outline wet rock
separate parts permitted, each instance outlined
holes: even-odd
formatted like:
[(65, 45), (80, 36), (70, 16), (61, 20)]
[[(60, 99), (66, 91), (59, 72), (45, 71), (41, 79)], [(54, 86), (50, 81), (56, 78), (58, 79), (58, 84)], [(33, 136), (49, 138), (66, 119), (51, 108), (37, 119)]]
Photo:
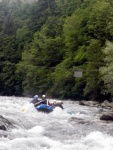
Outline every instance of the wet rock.
[(110, 101), (106, 100), (101, 103), (100, 103), (96, 101), (89, 101), (81, 100), (83, 101), (79, 101), (79, 105), (87, 106), (96, 107), (100, 107), (108, 109), (112, 109), (113, 107), (113, 102), (108, 102)]
[(100, 105), (99, 102), (93, 101), (87, 101), (83, 100), (79, 102), (79, 105), (90, 106), (94, 106), (98, 107)]
[(103, 113), (104, 110), (101, 108), (98, 110), (98, 113)]
[(2, 130), (6, 131), (8, 128), (13, 127), (12, 123), (7, 119), (0, 115), (0, 130)]
[(113, 121), (113, 114), (103, 114), (100, 118), (100, 120)]
[(6, 127), (4, 125), (0, 125), (0, 130), (5, 130), (6, 132)]
[(113, 108), (113, 102), (108, 102), (107, 105), (108, 107)]
[(84, 101), (80, 101), (79, 104), (80, 105), (84, 105), (82, 106), (86, 105)]
[(104, 101), (99, 105), (103, 108), (110, 109), (112, 109), (113, 107), (113, 102), (108, 102), (110, 101), (106, 100)]
[(108, 107), (109, 107), (110, 103), (108, 100), (106, 100), (101, 103), (101, 107), (105, 107), (103, 108)]

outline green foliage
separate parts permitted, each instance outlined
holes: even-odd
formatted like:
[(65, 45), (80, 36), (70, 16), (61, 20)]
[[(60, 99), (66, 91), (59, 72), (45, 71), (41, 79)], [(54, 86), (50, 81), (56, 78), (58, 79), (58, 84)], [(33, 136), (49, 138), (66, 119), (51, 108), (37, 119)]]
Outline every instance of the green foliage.
[[(43, 93), (44, 91), (48, 90), (48, 74), (51, 73), (51, 68), (55, 67), (59, 62), (60, 60), (61, 62), (63, 52), (61, 50), (62, 46), (63, 48), (62, 37), (60, 37), (61, 33), (62, 21), (61, 19), (57, 19), (53, 17), (49, 18), (48, 19), (46, 25), (42, 26), (40, 32), (36, 32), (34, 35), (34, 38), (32, 42), (28, 45), (26, 45), (25, 49), (22, 56), (22, 62), (20, 62), (18, 66), (18, 71), (19, 69), (22, 74), (24, 68), (25, 79), (24, 77), (23, 85), (25, 93), (26, 94), (34, 94), (38, 90), (39, 93)], [(52, 28), (53, 28), (53, 30), (49, 30)]]
[(94, 38), (101, 40), (103, 43), (104, 44), (106, 39), (109, 38), (107, 39), (111, 38), (109, 39), (113, 38), (111, 37), (111, 33), (109, 32), (110, 28), (109, 23), (110, 25), (112, 20), (111, 17), (113, 15), (112, 12), (113, 14), (112, 8), (109, 2), (105, 1), (97, 1), (99, 2), (95, 3), (95, 5), (93, 5), (89, 18), (87, 25), (87, 28), (88, 34), (86, 34)]
[(0, 71), (1, 69), (0, 78), (0, 89), (3, 89), (1, 90), (0, 90), (0, 94), (3, 95), (12, 95), (13, 92), (14, 95), (18, 95), (22, 93), (22, 89), (20, 85), (19, 78), (19, 76), (15, 74), (15, 67), (11, 62), (7, 61), (3, 62), (5, 63), (1, 63)]
[[(112, 79), (112, 44), (107, 42), (106, 48), (102, 51), (106, 40), (113, 41), (113, 10), (112, 8), (113, 4), (112, 0), (75, 0), (39, 0), (30, 4), (28, 3), (24, 3), (20, 0), (13, 2), (10, 0), (5, 0), (0, 3), (0, 90), (0, 94), (17, 95), (29, 95), (47, 93), (51, 96), (59, 98), (68, 98), (77, 99), (81, 98), (94, 99), (98, 99), (102, 97), (103, 80), (104, 82), (104, 86), (107, 92), (112, 94), (112, 89), (111, 85)], [(75, 78), (73, 75), (74, 70), (79, 70), (83, 72), (83, 78)], [(104, 66), (103, 65), (103, 59), (105, 55)], [(99, 72), (99, 67), (102, 70)]]
[(51, 76), (50, 80), (50, 82), (52, 78), (52, 85), (53, 83), (50, 93), (55, 97), (66, 98), (71, 97), (72, 99), (71, 94), (71, 88), (74, 84), (74, 78), (72, 70), (68, 69), (70, 68), (70, 59), (65, 59), (63, 62), (58, 65), (57, 66), (55, 69), (55, 71), (51, 74), (50, 78)]
[(55, 0), (58, 8), (57, 7), (57, 12), (61, 14), (62, 17), (66, 17), (69, 16), (74, 13), (74, 12), (77, 8), (81, 6), (82, 1), (78, 0), (69, 0), (71, 1), (65, 0)]
[(113, 54), (113, 43), (109, 41), (106, 41), (106, 46), (103, 50), (104, 56), (105, 54), (104, 60), (105, 64), (104, 66), (100, 68), (100, 72), (102, 76), (102, 78), (104, 82), (104, 87), (103, 92), (104, 94), (109, 93), (110, 93), (113, 98), (113, 88), (112, 84), (113, 80), (113, 58), (112, 60)]
[(100, 80), (99, 71), (99, 67), (102, 66), (102, 59), (103, 57), (101, 49), (100, 41), (92, 39), (90, 42), (90, 44), (87, 48), (87, 61), (88, 59), (86, 67), (85, 74), (86, 85), (84, 91), (84, 95), (88, 95), (89, 98), (93, 99), (93, 100), (98, 98), (100, 90), (100, 87), (99, 86), (101, 81)]
[(22, 92), (20, 82), (19, 84), (19, 79), (18, 75), (15, 74), (15, 65), (18, 61), (19, 60), (20, 60), (21, 55), (17, 49), (17, 44), (15, 40), (15, 37), (13, 36), (7, 36), (3, 34), (1, 34), (0, 39), (2, 42), (0, 44), (0, 84), (1, 82), (0, 86), (0, 90), (1, 88), (0, 93), (0, 94), (5, 95), (3, 94), (8, 95), (12, 95), (12, 93), (16, 95), (20, 94)]

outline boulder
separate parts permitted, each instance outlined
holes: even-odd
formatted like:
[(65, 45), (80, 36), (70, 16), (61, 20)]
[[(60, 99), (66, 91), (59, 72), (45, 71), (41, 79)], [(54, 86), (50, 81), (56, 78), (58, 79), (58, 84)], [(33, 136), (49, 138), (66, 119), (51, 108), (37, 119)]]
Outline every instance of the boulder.
[(0, 125), (0, 130), (2, 130), (6, 131), (6, 127), (4, 125)]
[(0, 115), (0, 130), (2, 130), (6, 131), (8, 128), (13, 127), (12, 123), (7, 119)]
[(81, 100), (83, 101), (79, 101), (79, 105), (89, 106), (94, 107), (92, 106), (97, 106), (98, 107), (100, 105), (99, 102), (95, 101), (89, 101)]
[(113, 121), (113, 114), (103, 114), (100, 118), (100, 120), (111, 121)]

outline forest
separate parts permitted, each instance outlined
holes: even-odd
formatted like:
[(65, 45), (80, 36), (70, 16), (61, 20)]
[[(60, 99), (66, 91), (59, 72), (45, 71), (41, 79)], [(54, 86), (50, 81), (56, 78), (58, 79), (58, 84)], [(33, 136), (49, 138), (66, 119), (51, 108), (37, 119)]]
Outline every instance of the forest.
[[(49, 97), (63, 99), (82, 100), (80, 99), (102, 101), (106, 99), (112, 101), (113, 93), (113, 0), (41, 0), (29, 2), (18, 0), (2, 0), (0, 3), (0, 95), (5, 95), (9, 96), (13, 95), (18, 96), (32, 96), (36, 94), (40, 95), (45, 94)], [(75, 71), (82, 72), (82, 77), (73, 76)]]

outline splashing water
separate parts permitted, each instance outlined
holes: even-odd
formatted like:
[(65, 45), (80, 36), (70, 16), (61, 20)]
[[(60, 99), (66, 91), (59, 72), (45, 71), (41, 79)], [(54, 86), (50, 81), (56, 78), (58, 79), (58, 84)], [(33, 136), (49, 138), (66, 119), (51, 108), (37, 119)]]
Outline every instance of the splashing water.
[(0, 150), (113, 150), (113, 137), (110, 133), (112, 129), (112, 124), (103, 123), (97, 119), (96, 115), (98, 111), (98, 108), (90, 109), (92, 108), (80, 106), (76, 103), (64, 102), (64, 110), (57, 108), (51, 113), (48, 114), (40, 112), (37, 112), (33, 105), (29, 103), (30, 98), (17, 97), (4, 97), (0, 96), (0, 114), (5, 118), (9, 120), (14, 126), (14, 128), (11, 128), (6, 131), (0, 130), (0, 132), (3, 136), (0, 137)]

